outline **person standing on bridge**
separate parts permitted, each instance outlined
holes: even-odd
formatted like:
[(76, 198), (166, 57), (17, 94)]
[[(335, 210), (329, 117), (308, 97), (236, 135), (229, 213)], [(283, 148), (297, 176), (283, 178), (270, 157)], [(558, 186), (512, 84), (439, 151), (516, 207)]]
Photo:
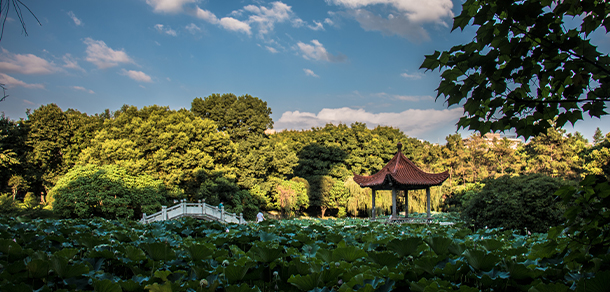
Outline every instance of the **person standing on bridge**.
[(219, 209), (223, 209), (224, 206), (222, 200), (218, 206)]

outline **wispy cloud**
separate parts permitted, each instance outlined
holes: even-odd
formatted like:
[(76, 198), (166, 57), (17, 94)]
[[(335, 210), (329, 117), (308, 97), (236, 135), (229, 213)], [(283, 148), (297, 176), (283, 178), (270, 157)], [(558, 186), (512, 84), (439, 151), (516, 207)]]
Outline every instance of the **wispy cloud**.
[(278, 53), (277, 49), (274, 48), (269, 46), (265, 46), (266, 49), (270, 52), (274, 54)]
[(281, 117), (273, 126), (277, 129), (308, 129), (312, 127), (321, 127), (329, 123), (338, 124), (340, 123), (349, 124), (356, 122), (361, 122), (366, 123), (368, 127), (374, 127), (378, 125), (395, 127), (400, 129), (406, 134), (410, 136), (417, 136), (436, 129), (444, 127), (448, 124), (454, 124), (463, 113), (463, 109), (459, 108), (439, 110), (431, 109), (411, 109), (401, 112), (370, 113), (362, 109), (355, 109), (344, 107), (335, 109), (325, 108), (316, 114), (308, 112), (292, 111), (284, 112)]
[(23, 74), (50, 74), (60, 70), (55, 64), (32, 54), (14, 54), (3, 48), (0, 57), (0, 71), (7, 72), (11, 72)]
[(192, 34), (195, 34), (201, 32), (201, 28), (200, 28), (196, 25), (193, 23), (191, 23), (184, 28)]
[(298, 50), (302, 53), (302, 57), (309, 60), (314, 60), (332, 62), (343, 62), (348, 59), (343, 55), (334, 55), (328, 52), (324, 46), (317, 40), (313, 40), (308, 44), (299, 41), (296, 46)]
[(14, 87), (19, 86), (27, 88), (44, 89), (46, 87), (42, 84), (29, 84), (23, 81), (17, 79), (4, 73), (0, 73), (0, 84), (4, 84), (6, 87), (10, 88)]
[(86, 92), (90, 94), (94, 94), (95, 92), (92, 90), (90, 90), (80, 86), (72, 86), (73, 89)]
[(86, 60), (96, 65), (99, 69), (103, 69), (117, 66), (121, 63), (135, 63), (123, 50), (114, 50), (108, 47), (104, 41), (98, 40), (94, 40), (90, 38), (86, 38), (83, 42), (87, 45), (86, 52), (87, 55)]
[(320, 77), (311, 70), (306, 68), (303, 69), (303, 70), (307, 76), (310, 76), (318, 78)]
[(177, 36), (177, 32), (174, 30), (168, 27), (166, 27), (162, 24), (156, 24), (154, 27), (158, 32), (167, 34), (173, 36)]
[(152, 78), (143, 72), (142, 71), (128, 70), (122, 69), (119, 74), (127, 76), (130, 78), (139, 82), (148, 82), (148, 83), (152, 82)]
[(308, 25), (309, 28), (315, 31), (324, 30), (325, 30), (323, 24), (320, 22), (314, 21), (312, 22), (316, 25)]
[(62, 58), (65, 64), (62, 67), (70, 69), (78, 70), (84, 72), (86, 71), (78, 65), (78, 62), (71, 54), (67, 53)]
[(70, 18), (74, 21), (75, 25), (80, 26), (84, 25), (83, 24), (81, 20), (77, 18), (73, 12), (71, 11), (70, 11), (67, 13)]
[(384, 92), (380, 92), (382, 93), (376, 93), (371, 95), (373, 96), (381, 98), (386, 98), (394, 100), (409, 101), (415, 102), (424, 101), (431, 101), (435, 98), (429, 95), (420, 96), (408, 95), (396, 95), (388, 94)]
[(407, 79), (417, 80), (422, 78), (423, 76), (424, 75), (420, 73), (410, 74), (406, 73), (408, 72), (404, 72), (399, 75)]

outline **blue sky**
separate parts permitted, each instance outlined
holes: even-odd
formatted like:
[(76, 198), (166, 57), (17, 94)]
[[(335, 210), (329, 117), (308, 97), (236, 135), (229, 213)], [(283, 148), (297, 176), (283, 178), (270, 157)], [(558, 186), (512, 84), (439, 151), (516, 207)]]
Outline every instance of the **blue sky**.
[[(25, 111), (53, 102), (65, 110), (72, 108), (90, 114), (119, 109), (124, 103), (141, 107), (154, 104), (168, 106), (173, 109), (190, 108), (192, 99), (216, 93), (250, 94), (266, 101), (272, 110), (275, 129), (305, 129), (330, 123), (364, 122), (371, 128), (379, 124), (400, 128), (409, 136), (443, 144), (445, 136), (456, 132), (455, 124), (463, 111), (460, 107), (447, 108), (442, 100), (435, 102), (435, 89), (440, 81), (439, 73), (418, 70), (425, 55), (472, 40), (474, 29), (450, 33), (453, 18), (461, 9), (461, 1), (441, 0), (337, 0), (263, 1), (145, 0), (99, 1), (66, 0), (58, 1), (24, 0), (43, 24), (39, 27), (33, 17), (24, 13), (29, 36), (25, 37), (14, 12), (10, 13), (0, 45), (0, 83), (7, 84), (9, 97), (0, 104), (0, 110), (14, 120), (25, 116)], [(605, 133), (610, 132), (610, 117), (579, 122), (575, 128), (590, 140), (597, 126)], [(610, 37), (604, 32), (593, 35), (603, 52), (610, 52)]]

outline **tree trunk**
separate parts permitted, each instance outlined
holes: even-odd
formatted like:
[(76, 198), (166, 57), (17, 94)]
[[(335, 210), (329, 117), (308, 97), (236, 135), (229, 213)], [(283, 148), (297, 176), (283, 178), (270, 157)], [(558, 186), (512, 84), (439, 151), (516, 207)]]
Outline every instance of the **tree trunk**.
[(321, 212), (322, 218), (324, 218), (325, 212), (327, 209), (326, 207), (321, 207)]

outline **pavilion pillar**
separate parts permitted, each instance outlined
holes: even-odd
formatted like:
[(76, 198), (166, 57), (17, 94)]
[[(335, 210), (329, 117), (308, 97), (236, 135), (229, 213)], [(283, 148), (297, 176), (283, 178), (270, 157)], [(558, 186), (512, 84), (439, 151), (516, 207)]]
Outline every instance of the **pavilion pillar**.
[(393, 187), (392, 190), (392, 219), (396, 219), (398, 218), (397, 214), (396, 205), (397, 207), (396, 196), (396, 192), (397, 192), (395, 187)]
[(373, 221), (376, 218), (375, 213), (376, 205), (375, 207), (375, 202), (376, 190), (374, 189), (372, 189), (372, 207), (371, 214)]
[(405, 204), (405, 218), (408, 218), (409, 212), (409, 199), (408, 190), (404, 190)]
[(430, 187), (428, 187), (426, 188), (427, 202), (427, 217), (430, 218), (431, 216), (431, 200)]

